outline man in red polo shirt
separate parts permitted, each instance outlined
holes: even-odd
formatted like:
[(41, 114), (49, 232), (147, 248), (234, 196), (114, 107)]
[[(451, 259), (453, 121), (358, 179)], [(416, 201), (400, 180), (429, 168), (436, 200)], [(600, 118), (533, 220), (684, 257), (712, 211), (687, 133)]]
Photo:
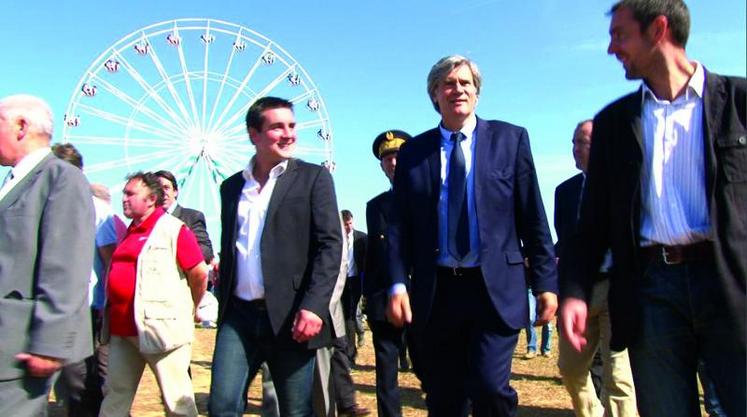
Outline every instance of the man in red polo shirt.
[(192, 385), (187, 372), (191, 356), (194, 311), (206, 289), (207, 267), (194, 234), (178, 219), (166, 213), (162, 207), (163, 193), (158, 177), (151, 173), (139, 172), (129, 176), (123, 192), (123, 213), (132, 221), (123, 240), (113, 254), (107, 289), (107, 317), (110, 336), (109, 377), (106, 382), (107, 392), (103, 402), (100, 416), (128, 416), (145, 364), (149, 365), (158, 381), (168, 415), (197, 416)]

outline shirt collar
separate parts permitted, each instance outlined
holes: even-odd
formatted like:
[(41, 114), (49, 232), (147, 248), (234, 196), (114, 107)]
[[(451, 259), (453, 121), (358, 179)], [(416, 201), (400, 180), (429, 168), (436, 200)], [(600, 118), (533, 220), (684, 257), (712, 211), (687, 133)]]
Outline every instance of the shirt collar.
[(172, 214), (175, 210), (177, 206), (178, 205), (176, 201), (166, 210), (167, 213)]
[[(688, 81), (684, 96), (683, 96), (685, 100), (689, 100), (703, 97), (705, 82), (705, 75), (703, 67), (699, 62), (694, 61), (692, 62), (695, 67), (695, 71)], [(644, 103), (647, 99), (651, 99), (657, 102), (667, 102), (664, 100), (660, 100), (644, 81), (642, 85), (643, 92), (642, 99)], [(676, 100), (680, 97), (674, 99)]]
[[(477, 118), (475, 114), (472, 114), (465, 122), (464, 126), (459, 131), (465, 135), (465, 140), (470, 140), (476, 127), (477, 122)], [(447, 142), (451, 142), (451, 134), (455, 132), (449, 130), (440, 122), (439, 127), (442, 137)]]
[(11, 170), (13, 178), (16, 179), (22, 178), (34, 169), (52, 150), (48, 147), (43, 147), (43, 148), (32, 151), (22, 158)]
[(134, 221), (128, 228), (128, 234), (135, 231), (141, 232), (144, 231), (149, 230), (154, 226), (156, 222), (165, 212), (162, 207), (157, 207), (147, 218), (138, 225), (134, 225)]
[[(288, 164), (288, 160), (286, 159), (276, 165), (270, 170), (269, 177), (271, 179), (275, 179), (284, 173), (287, 169)], [(249, 162), (246, 168), (243, 170), (242, 175), (246, 181), (256, 181), (253, 175), (253, 170), (256, 156), (253, 156)]]

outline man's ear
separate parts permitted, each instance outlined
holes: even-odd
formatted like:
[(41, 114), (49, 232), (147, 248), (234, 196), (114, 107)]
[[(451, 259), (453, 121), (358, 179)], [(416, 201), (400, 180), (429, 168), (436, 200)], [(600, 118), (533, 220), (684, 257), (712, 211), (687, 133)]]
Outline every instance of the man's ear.
[(23, 139), (27, 133), (28, 131), (28, 122), (22, 117), (18, 117), (15, 122), (17, 129), (18, 129), (17, 138), (19, 141)]
[(667, 38), (668, 35), (670, 35), (670, 30), (667, 17), (663, 15), (659, 15), (652, 21), (646, 31), (654, 43), (658, 43)]

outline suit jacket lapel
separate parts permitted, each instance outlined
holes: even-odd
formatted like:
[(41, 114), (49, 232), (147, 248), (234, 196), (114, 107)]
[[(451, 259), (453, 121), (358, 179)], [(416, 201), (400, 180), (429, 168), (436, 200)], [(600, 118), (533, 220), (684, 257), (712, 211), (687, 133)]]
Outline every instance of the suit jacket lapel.
[(423, 138), (429, 141), (426, 149), (428, 157), (427, 159), (430, 176), (432, 195), (437, 202), (440, 194), (441, 174), (441, 139), (440, 130), (437, 128), (433, 130), (431, 135), (425, 137)]
[(724, 84), (719, 77), (713, 76), (706, 72), (706, 82), (703, 100), (703, 135), (706, 179), (705, 179), (707, 202), (709, 208), (709, 212), (712, 212), (712, 203), (714, 194), (716, 179), (716, 162), (714, 145), (716, 138), (720, 136), (721, 121), (724, 108), (726, 92)]
[(51, 158), (56, 157), (51, 153), (44, 158), (17, 184), (0, 200), (0, 211), (7, 209), (23, 195), (28, 185), (32, 183), (36, 176), (40, 174), (43, 168)]
[(177, 202), (176, 206), (171, 214), (175, 217), (181, 219), (182, 208), (181, 207)]
[(289, 159), (288, 162), (287, 169), (283, 174), (278, 177), (270, 199), (265, 224), (271, 224), (271, 220), (275, 214), (294, 181), (297, 174), (297, 163), (295, 159)]

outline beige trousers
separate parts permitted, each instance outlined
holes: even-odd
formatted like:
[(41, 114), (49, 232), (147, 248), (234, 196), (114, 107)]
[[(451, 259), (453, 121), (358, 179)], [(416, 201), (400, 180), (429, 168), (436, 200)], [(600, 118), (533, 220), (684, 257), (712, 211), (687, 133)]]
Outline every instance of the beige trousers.
[(125, 337), (111, 336), (110, 342), (108, 373), (104, 388), (105, 394), (99, 417), (124, 417), (128, 416), (146, 363), (149, 366), (156, 378), (159, 385), (167, 416), (183, 416), (196, 417), (198, 414), (191, 380), (188, 374), (188, 369), (191, 357), (191, 343), (167, 352), (156, 354), (144, 354), (139, 351), (138, 341), (136, 337)]
[[(594, 285), (586, 326), (586, 334), (587, 344), (581, 352), (577, 352), (563, 336), (559, 340), (559, 357), (558, 364), (564, 385), (570, 395), (575, 413), (577, 417), (603, 417), (607, 409), (606, 417), (636, 417), (637, 412), (634, 386), (627, 349), (621, 352), (611, 351), (609, 347), (611, 333), (607, 300), (609, 281), (605, 280)], [(603, 380), (602, 401), (598, 400), (589, 371), (597, 348), (601, 349), (603, 365)]]

